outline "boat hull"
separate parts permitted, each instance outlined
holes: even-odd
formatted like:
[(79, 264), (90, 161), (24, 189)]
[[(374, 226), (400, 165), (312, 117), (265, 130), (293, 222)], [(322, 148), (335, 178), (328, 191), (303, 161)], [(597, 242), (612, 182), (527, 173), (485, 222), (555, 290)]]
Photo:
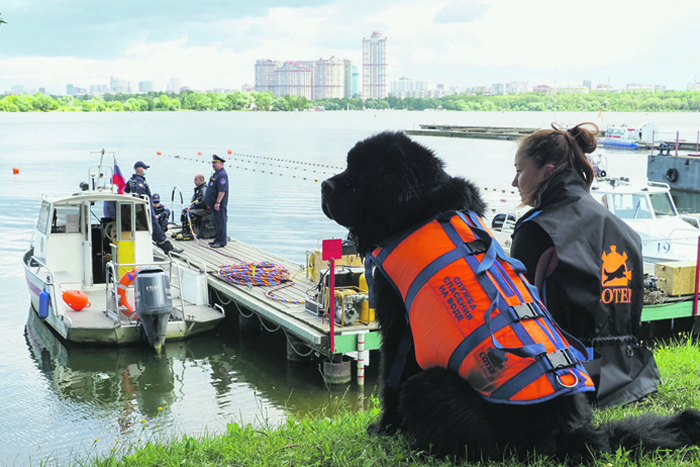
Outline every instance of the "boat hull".
[[(91, 308), (81, 313), (91, 313), (101, 315), (97, 325), (82, 325), (75, 319), (79, 312), (66, 311), (62, 298), (54, 292), (55, 287), (43, 277), (35, 273), (33, 268), (29, 267), (33, 251), (29, 250), (25, 255), (24, 265), (26, 281), (30, 294), (32, 312), (40, 318), (40, 295), (45, 289), (49, 295), (49, 307), (47, 317), (42, 321), (61, 338), (66, 341), (82, 344), (112, 346), (142, 344), (147, 344), (147, 340), (141, 324), (138, 320), (130, 320), (126, 323), (116, 318), (109, 318), (106, 308), (98, 309)], [(219, 313), (205, 307), (197, 307), (202, 311), (198, 313), (184, 313), (185, 319), (175, 319), (171, 316), (165, 330), (165, 341), (172, 341), (181, 340), (211, 331), (216, 328), (224, 317), (224, 313)], [(93, 287), (89, 294), (106, 294), (105, 285)]]

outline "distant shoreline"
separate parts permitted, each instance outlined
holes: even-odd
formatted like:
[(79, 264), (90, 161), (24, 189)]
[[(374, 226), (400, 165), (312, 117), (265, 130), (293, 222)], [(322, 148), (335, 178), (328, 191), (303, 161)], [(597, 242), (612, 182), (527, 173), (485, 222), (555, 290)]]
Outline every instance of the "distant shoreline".
[(506, 112), (535, 111), (648, 112), (700, 112), (700, 92), (688, 91), (632, 91), (610, 92), (592, 91), (586, 94), (564, 94), (554, 95), (533, 92), (513, 95), (458, 94), (434, 98), (399, 98), (392, 96), (377, 100), (356, 98), (309, 100), (305, 97), (289, 96), (276, 97), (270, 92), (230, 92), (225, 94), (190, 91), (180, 93), (116, 94), (107, 93), (102, 96), (53, 96), (40, 93), (7, 95), (0, 99), (0, 112), (44, 112), (175, 111), (281, 111), (285, 112), (306, 111), (382, 110), (441, 111), (501, 111)]

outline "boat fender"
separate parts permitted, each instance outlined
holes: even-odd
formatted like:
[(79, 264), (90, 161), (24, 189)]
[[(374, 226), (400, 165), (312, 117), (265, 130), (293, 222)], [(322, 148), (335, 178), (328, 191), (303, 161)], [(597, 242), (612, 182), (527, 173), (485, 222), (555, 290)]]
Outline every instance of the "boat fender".
[(670, 182), (675, 182), (678, 180), (679, 174), (677, 169), (675, 168), (671, 168), (667, 170), (666, 175), (666, 179)]
[(41, 320), (45, 320), (48, 316), (49, 302), (50, 296), (48, 292), (44, 289), (39, 296), (39, 306), (38, 315)]
[(75, 311), (80, 311), (91, 306), (87, 295), (84, 291), (80, 290), (65, 290), (62, 295), (63, 300)]
[[(124, 309), (121, 310), (124, 315), (128, 317), (132, 317), (134, 310), (133, 306), (128, 302), (127, 295), (127, 289), (137, 276), (138, 271), (135, 269), (125, 273), (121, 278), (118, 287), (119, 303)], [(135, 319), (138, 317), (134, 314), (133, 317)]]

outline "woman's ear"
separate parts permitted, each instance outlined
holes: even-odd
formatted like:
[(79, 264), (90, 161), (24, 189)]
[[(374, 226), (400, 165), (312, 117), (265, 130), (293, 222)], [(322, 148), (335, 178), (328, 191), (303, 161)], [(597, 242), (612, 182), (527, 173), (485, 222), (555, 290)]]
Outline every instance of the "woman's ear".
[(548, 179), (554, 174), (555, 170), (554, 166), (551, 164), (547, 164), (543, 167), (545, 178), (546, 179)]

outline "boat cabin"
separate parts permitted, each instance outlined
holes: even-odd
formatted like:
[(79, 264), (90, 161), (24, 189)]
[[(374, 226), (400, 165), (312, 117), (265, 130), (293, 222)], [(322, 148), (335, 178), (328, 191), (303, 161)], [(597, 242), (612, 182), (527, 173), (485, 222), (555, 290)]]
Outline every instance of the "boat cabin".
[(106, 277), (106, 265), (110, 261), (120, 264), (153, 263), (153, 251), (148, 200), (106, 192), (90, 192), (56, 200), (44, 194), (35, 230), (34, 247), (34, 256), (54, 271), (62, 271), (88, 287), (97, 284), (104, 284), (110, 279)]

